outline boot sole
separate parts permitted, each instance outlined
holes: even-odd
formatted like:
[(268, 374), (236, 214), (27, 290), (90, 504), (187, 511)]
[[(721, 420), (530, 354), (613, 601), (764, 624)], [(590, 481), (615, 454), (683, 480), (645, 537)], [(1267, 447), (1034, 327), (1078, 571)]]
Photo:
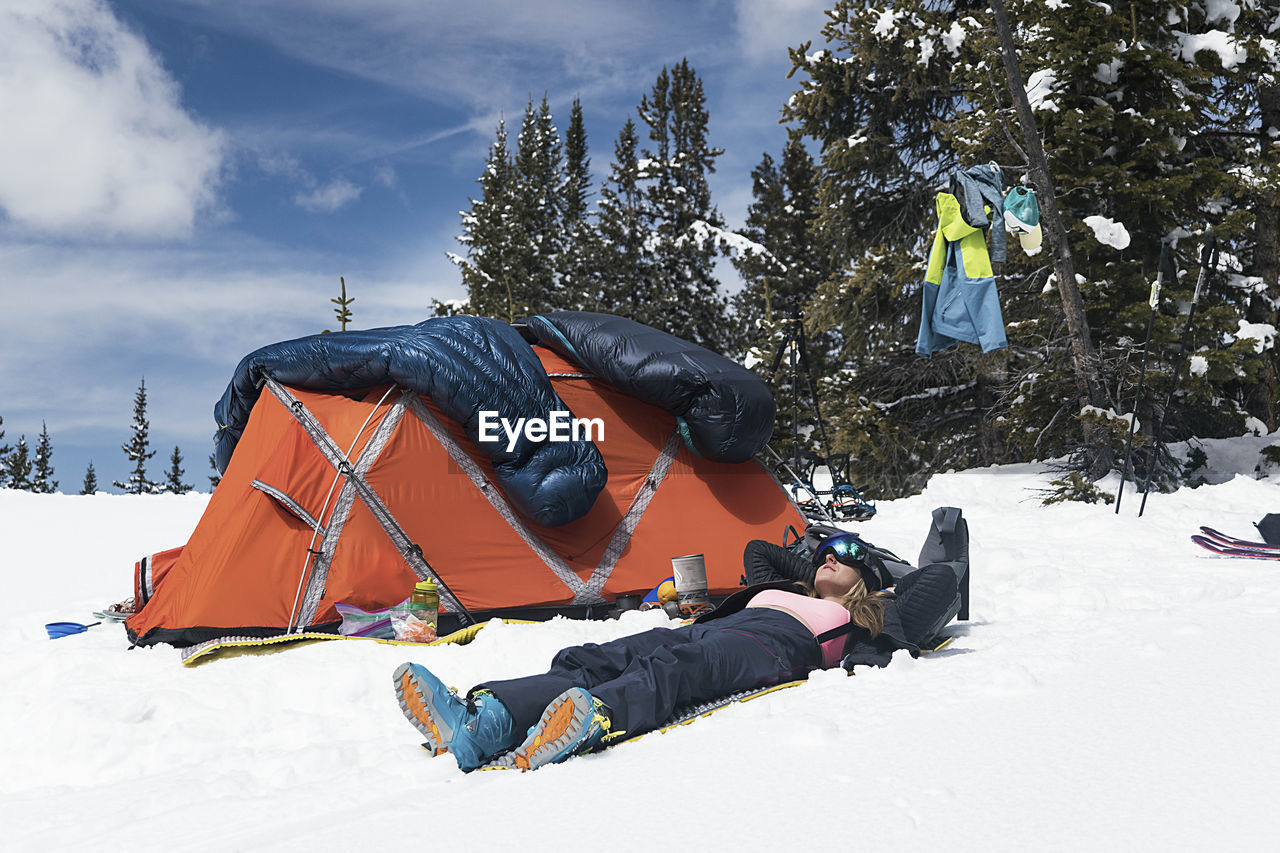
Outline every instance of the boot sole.
[(432, 702), (434, 698), (433, 692), (419, 681), (411, 663), (403, 663), (393, 672), (393, 681), (399, 706), (407, 719), (426, 739), (424, 745), (435, 757), (449, 751), (442, 744), (449, 742), (453, 736), (453, 730), (433, 712)]
[(575, 753), (575, 749), (590, 735), (592, 722), (595, 715), (595, 705), (588, 693), (580, 688), (571, 688), (550, 703), (537, 724), (530, 731), (527, 739), (513, 751), (514, 765), (523, 771), (532, 770), (548, 764), (563, 761)]

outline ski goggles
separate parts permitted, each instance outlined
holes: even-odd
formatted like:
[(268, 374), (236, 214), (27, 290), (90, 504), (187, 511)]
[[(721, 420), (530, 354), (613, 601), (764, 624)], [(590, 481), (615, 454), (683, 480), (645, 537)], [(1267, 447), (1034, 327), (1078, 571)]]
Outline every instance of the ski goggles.
[(886, 572), (869, 559), (870, 553), (865, 543), (852, 533), (840, 533), (831, 536), (821, 542), (813, 556), (812, 561), (815, 568), (824, 562), (827, 554), (831, 554), (840, 562), (859, 569), (869, 591), (877, 591), (891, 586), (893, 582)]
[(860, 561), (867, 554), (865, 546), (858, 537), (850, 533), (838, 533), (827, 538), (821, 542), (813, 557), (814, 566), (819, 565), (825, 560), (826, 553), (831, 553), (840, 561), (852, 565)]

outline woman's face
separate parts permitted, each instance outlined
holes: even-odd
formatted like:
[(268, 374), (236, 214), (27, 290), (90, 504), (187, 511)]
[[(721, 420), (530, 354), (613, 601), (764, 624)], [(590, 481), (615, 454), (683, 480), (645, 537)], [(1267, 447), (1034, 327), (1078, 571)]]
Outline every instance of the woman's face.
[(818, 568), (814, 583), (814, 588), (820, 598), (840, 598), (849, 592), (860, 577), (860, 573), (858, 569), (840, 562), (835, 558), (834, 554), (828, 553), (824, 561)]

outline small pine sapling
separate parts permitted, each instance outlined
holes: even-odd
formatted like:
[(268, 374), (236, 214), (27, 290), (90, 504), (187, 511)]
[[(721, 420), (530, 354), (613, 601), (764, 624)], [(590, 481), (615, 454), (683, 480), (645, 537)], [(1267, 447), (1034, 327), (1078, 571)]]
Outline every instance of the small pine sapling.
[[(346, 331), (348, 323), (352, 321), (352, 314), (350, 310), (350, 306), (354, 301), (354, 297), (348, 298), (345, 287), (345, 282), (344, 277), (340, 276), (341, 297), (329, 299), (337, 306), (333, 309), (340, 326), (340, 331)], [(326, 329), (322, 332), (328, 334), (332, 330)]]
[(1110, 504), (1114, 501), (1114, 496), (1102, 491), (1081, 472), (1071, 471), (1064, 478), (1050, 481), (1051, 489), (1042, 491), (1042, 505), (1049, 505), (1067, 501)]
[(35, 454), (31, 479), (31, 492), (50, 494), (56, 492), (58, 487), (58, 481), (52, 479), (53, 472), (51, 440), (47, 430), (47, 425), (42, 421), (42, 430)]
[(114, 486), (122, 489), (129, 494), (155, 494), (158, 490), (157, 484), (148, 478), (146, 472), (146, 461), (155, 456), (155, 451), (149, 450), (149, 422), (146, 414), (147, 400), (144, 377), (135, 396), (132, 429), (133, 433), (129, 441), (122, 445), (122, 449), (126, 454), (130, 462), (134, 463), (134, 468), (126, 482), (115, 481)]
[(6, 457), (5, 466), (9, 488), (17, 490), (32, 490), (31, 476), (32, 466), (28, 450), (25, 440), (25, 435), (21, 435), (15, 449)]
[(181, 468), (182, 458), (179, 447), (175, 446), (170, 458), (171, 466), (166, 475), (166, 479), (161, 490), (175, 494), (185, 494), (191, 491), (193, 487), (189, 484), (185, 484), (182, 480), (185, 471)]
[(85, 474), (82, 488), (80, 492), (81, 495), (92, 495), (97, 492), (98, 486), (95, 468), (92, 460), (90, 460), (87, 467)]

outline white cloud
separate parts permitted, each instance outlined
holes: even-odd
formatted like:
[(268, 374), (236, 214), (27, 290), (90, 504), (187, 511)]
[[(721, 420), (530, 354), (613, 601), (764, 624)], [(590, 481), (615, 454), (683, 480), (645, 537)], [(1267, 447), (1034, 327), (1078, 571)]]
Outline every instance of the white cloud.
[(805, 41), (812, 40), (816, 46), (822, 44), (821, 28), (827, 20), (822, 11), (831, 5), (829, 0), (736, 0), (737, 16), (736, 27), (745, 57), (753, 61), (764, 61), (789, 68), (787, 47), (798, 47)]
[(307, 211), (330, 213), (335, 211), (358, 198), (363, 190), (346, 179), (338, 178), (327, 184), (296, 195), (295, 202)]
[[(243, 146), (250, 152), (257, 167), (263, 174), (288, 180), (300, 187), (294, 196), (294, 203), (303, 209), (315, 213), (333, 213), (360, 197), (365, 188), (344, 177), (338, 177), (322, 185), (313, 174), (303, 167), (298, 158), (292, 154), (273, 147)], [(374, 184), (391, 188), (395, 183), (395, 172), (387, 163), (374, 165), (371, 170), (371, 179)]]
[(0, 207), (11, 221), (30, 231), (75, 236), (175, 237), (190, 234), (199, 211), (212, 205), (225, 150), (222, 135), (193, 119), (182, 108), (178, 87), (143, 40), (123, 26), (103, 0), (6, 0), (0, 14), (0, 145)]
[[(477, 3), (427, 3), (420, 0), (166, 0), (168, 10), (206, 25), (264, 40), (285, 55), (468, 111), (490, 111), (495, 103), (524, 105), (525, 98), (546, 88), (569, 88), (586, 96), (594, 89), (628, 86), (634, 77), (651, 79), (658, 67), (637, 69), (642, 58), (671, 53), (670, 18), (684, 7), (675, 0), (615, 2), (572, 0), (487, 0)], [(701, 21), (711, 16), (691, 3), (690, 21)], [(680, 52), (664, 61), (679, 61)]]

